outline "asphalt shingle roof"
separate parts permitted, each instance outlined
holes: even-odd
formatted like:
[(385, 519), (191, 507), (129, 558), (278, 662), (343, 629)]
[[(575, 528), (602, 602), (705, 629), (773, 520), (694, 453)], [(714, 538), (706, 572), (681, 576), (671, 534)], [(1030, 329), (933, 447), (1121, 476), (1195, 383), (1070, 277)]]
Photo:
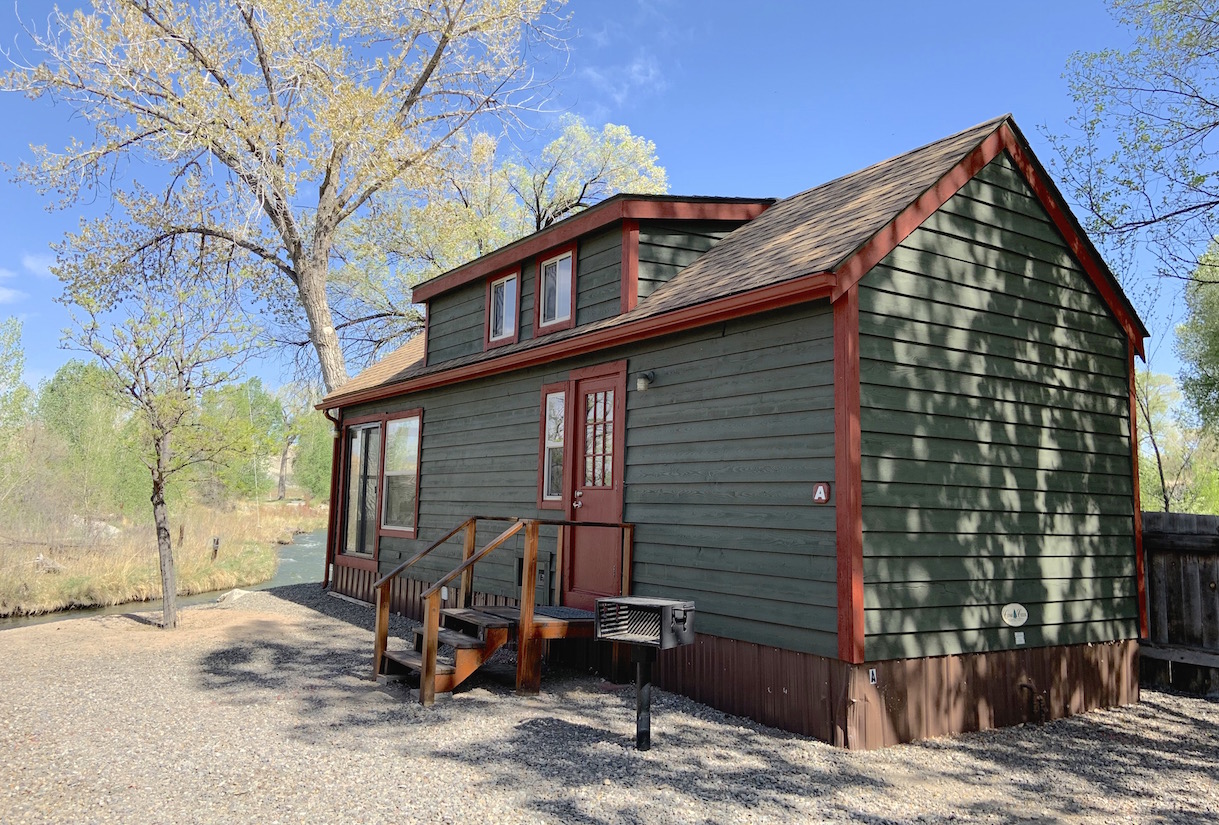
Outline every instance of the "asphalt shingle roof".
[(812, 274), (833, 271), (943, 177), (1007, 119), (1005, 115), (779, 201), (749, 223), (744, 224), (628, 312), (590, 324), (426, 367), (421, 335), (326, 396), (322, 404), (337, 402), (358, 392), (499, 357), (606, 328), (656, 316), (731, 295), (743, 293)]

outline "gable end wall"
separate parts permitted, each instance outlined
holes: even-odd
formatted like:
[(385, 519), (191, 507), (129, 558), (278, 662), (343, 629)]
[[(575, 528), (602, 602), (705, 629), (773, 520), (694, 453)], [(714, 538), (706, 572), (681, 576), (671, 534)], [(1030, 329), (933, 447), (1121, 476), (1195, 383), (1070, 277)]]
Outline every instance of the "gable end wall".
[(1014, 631), (999, 620), (1002, 605), (1017, 601), (1029, 609), (1026, 647), (1134, 638), (1138, 635), (1133, 516), (1127, 340), (1007, 155), (1001, 154), (862, 279), (860, 288), (860, 353), (866, 658), (873, 660), (1017, 648)]

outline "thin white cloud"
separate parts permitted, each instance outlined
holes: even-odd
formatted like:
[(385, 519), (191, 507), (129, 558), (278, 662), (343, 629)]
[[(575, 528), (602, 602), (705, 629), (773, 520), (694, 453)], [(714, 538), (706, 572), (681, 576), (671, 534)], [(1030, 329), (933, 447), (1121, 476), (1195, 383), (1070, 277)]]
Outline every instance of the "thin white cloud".
[(586, 67), (580, 73), (581, 77), (600, 92), (608, 96), (619, 106), (634, 98), (662, 91), (668, 86), (659, 63), (653, 55), (648, 54), (636, 56), (625, 65), (600, 68)]
[(29, 272), (41, 278), (50, 278), (54, 277), (49, 268), (55, 263), (55, 256), (48, 254), (35, 254), (27, 253), (23, 255), (21, 262), (23, 267)]
[[(0, 305), (11, 304), (22, 300), (28, 297), (27, 294), (16, 289), (0, 284)], [(18, 276), (12, 271), (4, 268), (0, 268), (0, 281), (14, 279)]]

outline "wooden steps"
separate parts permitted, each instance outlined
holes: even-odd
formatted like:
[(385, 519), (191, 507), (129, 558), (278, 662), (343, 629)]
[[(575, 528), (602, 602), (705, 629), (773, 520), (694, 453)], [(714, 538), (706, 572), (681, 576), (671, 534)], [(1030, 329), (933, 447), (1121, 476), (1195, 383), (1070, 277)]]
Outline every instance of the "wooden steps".
[[(437, 644), (453, 649), (451, 661), (436, 660), (435, 692), (450, 692), (473, 674), (505, 644), (516, 640), (520, 616), (517, 607), (479, 607), (475, 608), (449, 608), (440, 610), (440, 626), (437, 632)], [(535, 612), (533, 622), (533, 639), (590, 638), (593, 634), (593, 620), (591, 612), (559, 608), (538, 607)], [(405, 651), (383, 651), (379, 674), (389, 676), (409, 676), (418, 679), (424, 671), (424, 628), (414, 629), (414, 649)]]

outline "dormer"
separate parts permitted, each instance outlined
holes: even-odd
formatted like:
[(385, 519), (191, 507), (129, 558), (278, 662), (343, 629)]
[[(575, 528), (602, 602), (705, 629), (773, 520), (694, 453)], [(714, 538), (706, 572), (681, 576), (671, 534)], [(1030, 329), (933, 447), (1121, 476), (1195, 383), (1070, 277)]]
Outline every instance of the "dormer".
[(427, 306), (426, 350), (428, 366), (520, 345), (543, 337), (560, 337), (635, 308), (663, 284), (737, 228), (761, 214), (774, 200), (756, 199), (619, 195), (503, 248), (415, 287), (414, 300)]

